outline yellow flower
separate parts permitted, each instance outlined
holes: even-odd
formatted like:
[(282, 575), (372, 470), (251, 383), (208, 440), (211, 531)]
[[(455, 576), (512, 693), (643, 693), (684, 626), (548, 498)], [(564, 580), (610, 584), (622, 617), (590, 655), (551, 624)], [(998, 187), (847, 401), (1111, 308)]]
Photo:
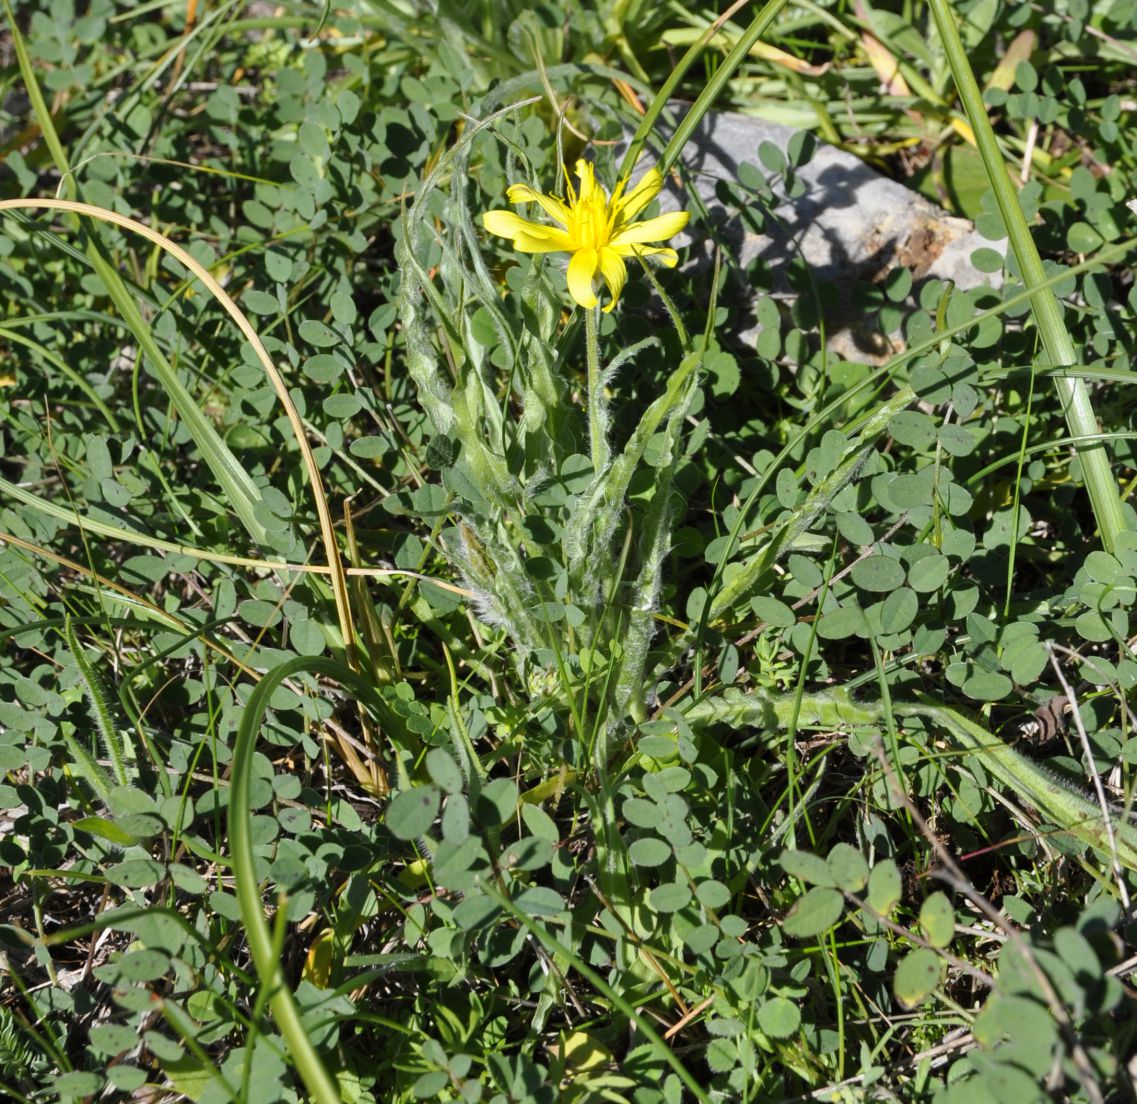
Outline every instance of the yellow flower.
[(511, 184), (506, 195), (510, 204), (536, 202), (559, 226), (536, 223), (504, 209), (485, 212), (482, 223), (490, 233), (512, 239), (514, 248), (524, 253), (565, 252), (572, 254), (567, 269), (568, 288), (573, 299), (584, 308), (593, 308), (599, 303), (593, 287), (598, 276), (602, 277), (612, 298), (603, 309), (610, 312), (618, 300), (626, 279), (625, 257), (656, 256), (666, 267), (674, 267), (678, 258), (674, 249), (644, 244), (667, 240), (687, 226), (688, 212), (674, 212), (636, 223), (635, 217), (655, 198), (662, 188), (662, 175), (655, 167), (645, 174), (631, 190), (624, 194), (626, 180), (619, 181), (611, 198), (596, 180), (592, 162), (577, 161), (575, 171), (580, 183), (578, 192), (567, 179), (567, 202), (555, 196), (539, 193), (525, 184)]

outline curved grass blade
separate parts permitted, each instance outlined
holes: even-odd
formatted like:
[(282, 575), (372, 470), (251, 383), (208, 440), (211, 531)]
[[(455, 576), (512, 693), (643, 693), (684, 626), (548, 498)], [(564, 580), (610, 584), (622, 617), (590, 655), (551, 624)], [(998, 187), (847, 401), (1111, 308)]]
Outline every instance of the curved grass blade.
[(245, 708), (234, 744), (228, 812), (229, 838), (237, 898), (256, 970), (293, 1062), (316, 1104), (340, 1104), (340, 1092), (308, 1037), (295, 1002), (285, 980), (264, 911), (253, 851), (250, 794), (256, 736), (273, 693), (286, 679), (303, 672), (324, 675), (348, 689), (362, 705), (369, 705), (379, 714), (383, 710), (370, 683), (346, 665), (326, 657), (300, 657), (273, 668), (255, 687)]

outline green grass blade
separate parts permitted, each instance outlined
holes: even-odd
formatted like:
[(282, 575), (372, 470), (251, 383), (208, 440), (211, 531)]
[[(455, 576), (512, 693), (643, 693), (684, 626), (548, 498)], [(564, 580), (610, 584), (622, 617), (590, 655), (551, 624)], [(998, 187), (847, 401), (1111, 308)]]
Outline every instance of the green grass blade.
[[(747, 54), (786, 4), (788, 0), (769, 0), (744, 33), (699, 96), (669, 142), (658, 166), (664, 174), (675, 161), (693, 131)], [(725, 17), (715, 21), (686, 52), (657, 93), (642, 119), (622, 160), (618, 176), (625, 179), (633, 169), (645, 142), (687, 71), (714, 37)]]
[[(678, 158), (683, 148), (702, 119), (716, 101), (722, 90), (749, 53), (751, 49), (785, 6), (788, 0), (768, 0), (709, 80), (669, 141), (660, 159), (659, 168), (665, 174)], [(657, 96), (657, 102), (653, 102), (641, 126), (646, 125), (654, 112), (662, 110), (663, 104)]]
[(67, 616), (64, 622), (64, 638), (79, 671), (104, 749), (113, 766), (115, 779), (119, 785), (129, 785), (129, 780), (125, 763), (123, 744), (107, 702), (105, 691), (100, 679), (91, 666), (75, 633), (71, 617)]
[[(930, 0), (930, 6), (965, 113), (974, 133), (983, 166), (999, 208), (1024, 283), (1031, 294), (1031, 307), (1050, 366), (1058, 368), (1076, 366), (1076, 353), (1061, 306), (1053, 290), (1043, 287), (1047, 274), (999, 150), (997, 140), (986, 111), (981, 92), (969, 62), (948, 0)], [(1105, 445), (1095, 444), (1078, 446), (1084, 479), (1104, 546), (1112, 552), (1120, 535), (1128, 529)], [(1056, 380), (1061, 402), (1072, 437), (1083, 438), (1100, 432), (1086, 385), (1080, 378), (1063, 377)]]
[(551, 956), (568, 960), (576, 971), (600, 992), (606, 996), (619, 1011), (631, 1021), (644, 1036), (654, 1051), (662, 1057), (682, 1081), (692, 1096), (702, 1104), (710, 1104), (710, 1098), (667, 1044), (646, 1019), (637, 1012), (636, 1008), (607, 983), (602, 976), (525, 914), (507, 897), (488, 884), (484, 884), (481, 889), (520, 924), (525, 927)]
[(155, 551), (186, 555), (213, 562), (283, 571), (294, 570), (310, 572), (308, 565), (287, 563), (282, 561), (264, 561), (232, 554), (201, 549), (151, 536), (142, 532), (79, 514), (73, 509), (34, 494), (15, 484), (0, 478), (0, 492), (15, 502), (19, 502), (40, 512), (98, 535), (148, 548)]
[(237, 897), (253, 960), (278, 1026), (288, 1046), (289, 1055), (316, 1104), (340, 1104), (340, 1092), (309, 1039), (293, 996), (285, 981), (264, 909), (253, 851), (250, 794), (256, 737), (273, 692), (287, 679), (302, 672), (326, 675), (352, 691), (362, 703), (373, 703), (376, 695), (368, 682), (342, 663), (323, 657), (300, 657), (273, 668), (251, 693), (234, 743), (228, 817), (230, 845)]
[[(1023, 798), (1055, 824), (1085, 845), (1107, 855), (1111, 851), (1100, 807), (1093, 800), (1003, 742), (997, 736), (961, 713), (920, 694), (918, 701), (860, 702), (841, 690), (803, 695), (797, 715), (797, 728), (835, 729), (886, 724), (889, 707), (896, 718), (919, 717), (948, 736), (965, 763), (971, 756), (1005, 788)], [(713, 725), (759, 729), (769, 745), (792, 720), (797, 703), (792, 695), (769, 694), (761, 691), (745, 693), (732, 689), (717, 697), (705, 699), (688, 709), (684, 716), (693, 727)], [(1114, 826), (1118, 859), (1125, 868), (1137, 871), (1137, 827), (1121, 818)]]
[(80, 390), (85, 394), (91, 403), (103, 416), (112, 432), (117, 433), (121, 432), (118, 420), (88, 381), (73, 369), (66, 360), (41, 344), (6, 326), (0, 326), (0, 338), (11, 343), (20, 345), (34, 352), (65, 376)]
[[(224, 443), (159, 347), (133, 296), (105, 254), (98, 226), (90, 219), (82, 222), (89, 237), (87, 256), (115, 306), (127, 324), (197, 445), (252, 539), (259, 544), (266, 544), (267, 532), (254, 514), (261, 495), (248, 473)], [(33, 110), (52, 158), (63, 179), (63, 186), (69, 197), (76, 198), (77, 188), (67, 156), (53, 122), (9, 1), (3, 0), (4, 9), (20, 69)]]

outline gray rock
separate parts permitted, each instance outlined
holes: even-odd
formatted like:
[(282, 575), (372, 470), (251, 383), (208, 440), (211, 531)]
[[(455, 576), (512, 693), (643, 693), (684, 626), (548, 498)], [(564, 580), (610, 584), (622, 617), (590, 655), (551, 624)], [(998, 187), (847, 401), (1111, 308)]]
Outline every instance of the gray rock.
[[(783, 298), (795, 295), (789, 273), (795, 256), (806, 262), (816, 283), (830, 286), (825, 295), (830, 352), (845, 359), (873, 362), (885, 359), (898, 349), (895, 339), (887, 341), (853, 301), (852, 291), (858, 284), (879, 282), (900, 265), (911, 270), (916, 285), (927, 276), (951, 281), (961, 288), (998, 284), (998, 276), (980, 272), (971, 262), (972, 252), (983, 246), (1005, 253), (1005, 242), (992, 242), (979, 235), (969, 221), (951, 216), (915, 192), (883, 176), (855, 156), (817, 139), (812, 159), (791, 174), (796, 180), (787, 193), (785, 178), (762, 167), (758, 147), (766, 141), (785, 153), (798, 130), (736, 113), (708, 113), (694, 133), (681, 158), (689, 178), (710, 214), (719, 238), (737, 269), (746, 274), (757, 261), (764, 293)], [(733, 201), (719, 198), (719, 181), (737, 183), (744, 162), (757, 167), (772, 189), (770, 205), (746, 201), (737, 189)], [(663, 211), (692, 206), (692, 200), (673, 173), (660, 200)], [(692, 264), (706, 265), (714, 243), (701, 250), (689, 232), (673, 241), (675, 245), (694, 245)], [(738, 340), (750, 344), (759, 329), (745, 318), (735, 292), (744, 316)]]

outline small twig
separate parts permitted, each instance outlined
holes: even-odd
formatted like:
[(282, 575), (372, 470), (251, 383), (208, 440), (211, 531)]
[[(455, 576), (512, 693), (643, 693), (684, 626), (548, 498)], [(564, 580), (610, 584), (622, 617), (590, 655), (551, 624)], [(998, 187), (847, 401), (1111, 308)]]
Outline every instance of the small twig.
[(594, 879), (586, 874), (583, 878), (589, 886), (593, 894), (605, 909), (622, 927), (625, 935), (641, 955), (645, 962), (659, 977), (684, 1016), (688, 1015), (689, 1009), (683, 998), (669, 978), (651, 949), (643, 942), (635, 931), (628, 925), (615, 907), (609, 901)]
[[(898, 1063), (891, 1064), (894, 1071), (916, 1067), (926, 1061), (931, 1069), (942, 1063), (952, 1051), (971, 1049), (977, 1044), (970, 1030), (966, 1028), (959, 1028), (947, 1035), (942, 1043), (921, 1051)], [(836, 1090), (861, 1084), (865, 1079), (865, 1075), (861, 1074), (835, 1084), (831, 1084), (786, 1101), (785, 1104), (803, 1104), (808, 1101), (820, 1100), (829, 1101), (833, 1099)]]
[(868, 905), (867, 901), (848, 891), (843, 891), (846, 899), (872, 915), (876, 921), (886, 927), (892, 932), (920, 947), (931, 950), (941, 956), (953, 967), (989, 989), (995, 985), (995, 979), (991, 975), (941, 948), (936, 947), (924, 938), (902, 925), (896, 923)]
[(1122, 905), (1127, 919), (1131, 914), (1131, 904), (1119, 858), (1109, 803), (1105, 794), (1099, 771), (1096, 766), (1086, 730), (1074, 692), (1055, 656), (1055, 645), (1048, 643), (1047, 648), (1051, 665), (1071, 706), (1071, 712), (1084, 754), (1087, 770), (1092, 780), (1101, 810), (1108, 843), (1113, 871)]
[(1106, 970), (1107, 975), (1118, 977), (1127, 973), (1137, 971), (1137, 955), (1134, 955), (1122, 962)]
[(967, 934), (982, 940), (990, 940), (999, 944), (1003, 944), (1007, 942), (1007, 936), (1003, 933), (998, 932), (973, 925), (966, 925), (956, 923), (955, 929), (958, 934)]
[(1023, 162), (1019, 181), (1024, 185), (1029, 181), (1034, 151), (1040, 126), (1036, 117), (1031, 122), (1028, 132), (1023, 157)]
[(897, 799), (904, 805), (916, 826), (931, 846), (943, 867), (933, 874), (960, 894), (970, 899), (979, 911), (1007, 934), (1009, 942), (1018, 950), (1031, 971), (1068, 1047), (1071, 1059), (1090, 1104), (1104, 1104), (1104, 1098), (1096, 1082), (1094, 1071), (1065, 1006), (1050, 979), (1039, 963), (1029, 942), (1015, 924), (996, 908), (978, 891), (928, 824), (907, 793), (900, 787), (894, 770), (885, 753), (882, 741), (877, 737), (874, 752)]
[(663, 1038), (668, 1041), (686, 1027), (689, 1022), (708, 1008), (714, 1001), (714, 996), (712, 995), (690, 1009), (673, 1025), (664, 1033)]
[[(560, 983), (579, 1016), (583, 1019), (587, 1019), (588, 1013), (576, 993), (566, 975), (559, 968), (553, 959), (533, 937), (529, 936), (527, 940), (534, 950), (541, 966), (547, 974), (552, 973)], [(569, 1022), (571, 1027), (571, 1018)]]

